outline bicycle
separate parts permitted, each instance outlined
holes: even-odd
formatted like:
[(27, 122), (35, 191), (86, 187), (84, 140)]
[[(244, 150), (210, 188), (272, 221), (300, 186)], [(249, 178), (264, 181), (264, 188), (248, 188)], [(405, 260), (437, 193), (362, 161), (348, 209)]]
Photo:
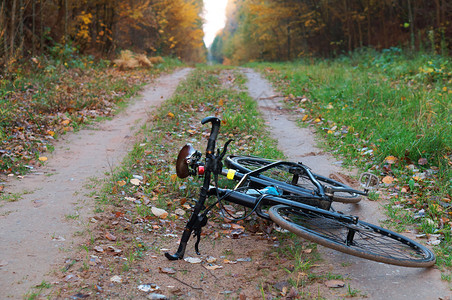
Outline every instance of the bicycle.
[[(185, 227), (176, 254), (164, 253), (169, 260), (182, 259), (189, 239), (192, 233), (196, 236), (195, 250), (198, 255), (202, 228), (207, 224), (208, 214), (218, 203), (221, 207), (224, 200), (252, 210), (246, 214), (239, 219), (245, 219), (253, 213), (261, 217), (272, 221), (282, 228), (313, 242), (355, 256), (384, 263), (409, 267), (431, 267), (435, 262), (435, 255), (426, 247), (402, 235), (369, 223), (361, 221), (357, 216), (347, 215), (335, 211), (331, 206), (333, 202), (357, 203), (362, 195), (367, 196), (368, 190), (360, 191), (334, 180), (315, 174), (305, 164), (283, 161), (276, 161), (250, 156), (229, 156), (225, 157), (230, 140), (215, 154), (216, 142), (221, 122), (217, 117), (206, 117), (200, 122), (204, 125), (211, 122), (212, 126), (206, 149), (205, 162), (201, 162), (202, 154), (189, 144), (185, 145), (179, 153), (176, 163), (176, 172), (178, 177), (183, 178), (193, 175), (204, 176), (204, 181), (190, 218)], [(220, 175), (238, 183), (233, 189), (218, 188), (218, 179)], [(216, 196), (216, 201), (206, 207), (206, 200), (211, 196)], [(223, 168), (223, 159), (228, 169)], [(264, 207), (269, 207), (266, 213)]]

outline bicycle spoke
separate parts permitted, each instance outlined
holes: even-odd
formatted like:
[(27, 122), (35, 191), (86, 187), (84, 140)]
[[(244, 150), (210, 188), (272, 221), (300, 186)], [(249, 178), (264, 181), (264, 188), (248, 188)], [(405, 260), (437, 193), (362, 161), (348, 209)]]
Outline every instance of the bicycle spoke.
[(397, 236), (381, 232), (362, 223), (354, 224), (343, 220), (337, 219), (311, 211), (305, 212), (301, 210), (292, 210), (288, 209), (282, 214), (283, 218), (302, 229), (314, 235), (319, 236), (330, 241), (349, 248), (375, 255), (405, 260), (418, 259), (425, 259), (425, 253), (412, 243), (397, 238)]

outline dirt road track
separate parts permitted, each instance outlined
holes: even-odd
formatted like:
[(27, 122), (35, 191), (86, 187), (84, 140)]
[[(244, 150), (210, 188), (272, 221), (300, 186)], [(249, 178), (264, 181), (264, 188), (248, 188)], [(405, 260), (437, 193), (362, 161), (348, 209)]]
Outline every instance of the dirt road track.
[[(441, 280), (440, 271), (434, 268), (422, 269), (399, 267), (370, 261), (345, 254), (319, 246), (326, 263), (331, 265), (331, 273), (343, 274), (345, 278), (350, 278), (354, 289), (360, 290), (362, 295), (367, 295), (368, 299), (394, 300), (413, 299), (423, 300), (430, 299), (450, 299), (452, 294), (451, 289), (446, 282)], [(281, 110), (280, 98), (274, 97), (277, 93), (271, 88), (270, 84), (257, 73), (247, 68), (245, 72), (247, 76), (249, 94), (258, 101), (260, 109), (268, 125), (273, 137), (278, 140), (278, 146), (289, 159), (295, 161), (301, 161), (307, 165), (312, 167), (315, 172), (327, 176), (334, 172), (346, 172), (339, 167), (339, 163), (330, 155), (324, 153), (318, 148), (312, 131), (308, 128), (300, 128), (292, 121), (293, 117)], [(335, 204), (335, 208), (346, 213), (358, 215), (361, 219), (378, 225), (380, 220), (384, 219), (379, 203), (365, 199), (358, 204), (354, 205), (341, 205)]]
[[(119, 164), (135, 140), (134, 135), (137, 130), (145, 121), (149, 112), (172, 94), (180, 80), (186, 76), (190, 70), (185, 69), (162, 77), (143, 92), (141, 97), (132, 102), (125, 112), (110, 121), (99, 124), (96, 128), (88, 129), (65, 136), (51, 156), (47, 165), (21, 180), (11, 180), (6, 188), (9, 192), (22, 194), (20, 201), (8, 203), (2, 201), (0, 211), (0, 298), (20, 299), (32, 286), (39, 284), (44, 280), (50, 281), (52, 277), (49, 273), (57, 266), (61, 265), (68, 252), (79, 251), (77, 232), (82, 232), (87, 219), (81, 216), (89, 216), (93, 208), (92, 199), (88, 194), (92, 191), (86, 186), (95, 183), (91, 178), (101, 177), (113, 167)], [(331, 265), (331, 273), (343, 275), (354, 289), (359, 289), (361, 295), (367, 294), (368, 299), (441, 299), (446, 299), (450, 294), (450, 290), (446, 283), (440, 279), (440, 272), (435, 269), (413, 269), (391, 266), (367, 261), (321, 247), (319, 247), (327, 264)], [(335, 160), (315, 147), (315, 140), (310, 129), (300, 129), (291, 120), (291, 116), (278, 109), (279, 103), (269, 83), (254, 71), (246, 70), (250, 95), (258, 100), (269, 127), (284, 153), (293, 160), (300, 160), (314, 167), (316, 172), (327, 175), (332, 172), (343, 172)], [(344, 211), (360, 215), (366, 220), (376, 223), (383, 217), (379, 212), (378, 203), (365, 200), (360, 204), (341, 207)], [(342, 291), (337, 293), (344, 295), (347, 290)], [(204, 250), (208, 254), (214, 250)]]
[(8, 181), (6, 191), (22, 195), (18, 202), (0, 202), (0, 298), (20, 299), (31, 287), (41, 283), (56, 264), (61, 264), (66, 252), (71, 251), (78, 246), (76, 233), (83, 230), (86, 219), (77, 215), (85, 216), (91, 212), (93, 207), (92, 199), (87, 194), (91, 192), (86, 186), (95, 183), (91, 179), (104, 174), (120, 163), (135, 141), (134, 136), (137, 131), (146, 120), (150, 111), (172, 95), (179, 82), (189, 73), (191, 69), (183, 69), (161, 77), (145, 89), (141, 96), (135, 99), (124, 112), (109, 121), (100, 123), (96, 127), (65, 136), (58, 144), (47, 165), (22, 179)]

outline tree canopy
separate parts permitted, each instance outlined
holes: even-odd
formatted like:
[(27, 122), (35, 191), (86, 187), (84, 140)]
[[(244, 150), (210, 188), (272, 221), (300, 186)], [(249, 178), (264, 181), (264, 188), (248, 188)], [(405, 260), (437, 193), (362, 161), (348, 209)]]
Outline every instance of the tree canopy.
[(6, 65), (25, 55), (34, 55), (46, 52), (56, 44), (76, 46), (81, 52), (101, 55), (110, 54), (118, 50), (127, 48), (151, 55), (175, 56), (185, 60), (204, 62), (206, 50), (203, 41), (202, 21), (200, 14), (203, 8), (202, 0), (83, 0), (0, 0), (0, 65)]
[(236, 63), (255, 60), (289, 60), (305, 56), (332, 56), (364, 47), (380, 49), (402, 46), (412, 50), (423, 50), (427, 49), (440, 54), (449, 54), (452, 49), (452, 2), (444, 0), (339, 0), (234, 0), (230, 0), (227, 13), (228, 19), (227, 25), (214, 44), (212, 49), (216, 56), (222, 56)]

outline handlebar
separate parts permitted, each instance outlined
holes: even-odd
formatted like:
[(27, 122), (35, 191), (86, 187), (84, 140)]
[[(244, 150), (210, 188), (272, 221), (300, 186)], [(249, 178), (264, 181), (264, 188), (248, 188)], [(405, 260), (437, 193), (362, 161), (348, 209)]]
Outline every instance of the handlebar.
[(215, 144), (219, 131), (221, 122), (219, 118), (211, 116), (204, 118), (201, 122), (203, 125), (207, 123), (212, 123), (212, 128), (211, 133), (209, 137), (207, 146), (206, 150), (206, 154), (210, 154), (214, 153), (215, 148)]

